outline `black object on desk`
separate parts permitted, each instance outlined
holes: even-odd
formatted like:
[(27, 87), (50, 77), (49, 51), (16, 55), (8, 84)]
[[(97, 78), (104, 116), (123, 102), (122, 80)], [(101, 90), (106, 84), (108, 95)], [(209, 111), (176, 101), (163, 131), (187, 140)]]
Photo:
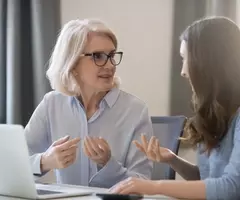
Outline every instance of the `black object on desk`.
[(141, 195), (128, 195), (114, 194), (98, 193), (95, 195), (99, 197), (103, 200), (138, 200), (143, 199), (143, 196)]

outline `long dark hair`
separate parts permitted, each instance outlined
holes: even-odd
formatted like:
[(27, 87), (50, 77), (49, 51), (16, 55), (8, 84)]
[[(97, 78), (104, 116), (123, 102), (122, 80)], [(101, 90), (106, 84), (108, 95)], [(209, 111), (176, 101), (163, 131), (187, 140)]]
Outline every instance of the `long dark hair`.
[(187, 44), (188, 60), (189, 78), (194, 91), (192, 99), (194, 116), (189, 119), (186, 124), (185, 129), (187, 136), (185, 139), (195, 146), (199, 143), (203, 143), (205, 147), (205, 151), (209, 153), (214, 148), (218, 146), (219, 142), (223, 139), (227, 132), (232, 118), (240, 106), (240, 32), (239, 28), (234, 22), (227, 18), (223, 17), (211, 17), (196, 21), (183, 32), (180, 39), (185, 41)]

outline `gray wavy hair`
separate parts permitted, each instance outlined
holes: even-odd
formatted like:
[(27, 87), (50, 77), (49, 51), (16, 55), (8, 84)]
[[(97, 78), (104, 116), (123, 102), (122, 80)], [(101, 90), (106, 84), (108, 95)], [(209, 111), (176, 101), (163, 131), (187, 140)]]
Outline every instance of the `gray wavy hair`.
[[(77, 96), (81, 95), (80, 88), (73, 74), (72, 73), (72, 69), (76, 66), (83, 51), (87, 43), (89, 33), (95, 32), (103, 34), (109, 37), (112, 41), (116, 49), (118, 45), (117, 39), (114, 33), (107, 26), (107, 25), (100, 20), (94, 19), (86, 19), (82, 20), (76, 19), (78, 20), (72, 20), (65, 24), (62, 29), (59, 35), (55, 46), (49, 61), (49, 67), (46, 74), (50, 82), (52, 89), (70, 96)], [(114, 77), (114, 87), (119, 87), (120, 83), (120, 77)]]

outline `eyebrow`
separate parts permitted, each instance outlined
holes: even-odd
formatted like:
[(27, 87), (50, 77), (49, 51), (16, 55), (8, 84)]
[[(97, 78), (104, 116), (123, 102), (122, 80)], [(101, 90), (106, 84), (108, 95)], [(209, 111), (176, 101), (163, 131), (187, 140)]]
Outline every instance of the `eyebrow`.
[(108, 50), (104, 49), (106, 50), (102, 49), (101, 50), (99, 49), (95, 49), (97, 50), (92, 50), (88, 52), (100, 52), (98, 53), (105, 52), (110, 52), (108, 53), (116, 52), (116, 49)]

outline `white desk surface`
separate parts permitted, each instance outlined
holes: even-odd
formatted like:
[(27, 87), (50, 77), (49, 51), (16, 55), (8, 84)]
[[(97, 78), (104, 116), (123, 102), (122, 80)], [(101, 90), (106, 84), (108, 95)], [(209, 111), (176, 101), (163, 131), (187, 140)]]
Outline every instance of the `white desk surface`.
[[(68, 197), (56, 199), (53, 200), (102, 200), (98, 197), (94, 196), (84, 196), (80, 197)], [(106, 190), (101, 188), (92, 188), (80, 186), (60, 185), (56, 185), (59, 186), (70, 187), (85, 189), (89, 190), (89, 189), (93, 190), (93, 192), (103, 193), (107, 191)], [(154, 196), (150, 199), (154, 199), (169, 200), (174, 200), (173, 198), (160, 195), (156, 195), (158, 196)], [(17, 198), (13, 197), (1, 196), (0, 194), (0, 200), (24, 200), (21, 198)], [(148, 197), (147, 199), (149, 199)]]
[[(67, 198), (53, 199), (56, 200), (101, 200), (100, 198), (93, 196), (85, 196), (81, 197), (71, 197)], [(8, 197), (2, 196), (1, 196), (0, 194), (0, 200), (25, 200), (21, 198)], [(157, 196), (155, 199), (153, 196), (152, 200), (175, 200), (171, 198), (170, 197), (162, 196), (161, 196)], [(150, 200), (149, 197), (148, 200)]]

